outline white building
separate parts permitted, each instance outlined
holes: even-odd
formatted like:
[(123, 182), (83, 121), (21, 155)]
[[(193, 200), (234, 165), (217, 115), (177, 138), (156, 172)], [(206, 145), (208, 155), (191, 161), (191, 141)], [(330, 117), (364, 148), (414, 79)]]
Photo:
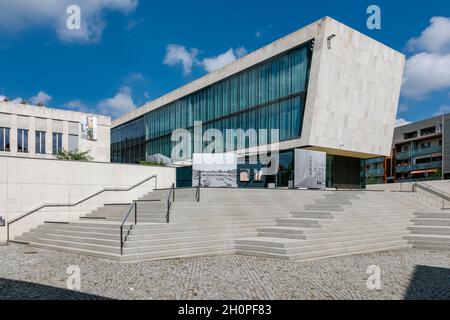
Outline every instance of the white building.
[(59, 152), (63, 150), (68, 151), (89, 151), (89, 155), (97, 162), (110, 162), (110, 134), (111, 120), (109, 116), (87, 114), (83, 113), (26, 104), (3, 101), (0, 105), (0, 156), (7, 156), (46, 159), (56, 159)]

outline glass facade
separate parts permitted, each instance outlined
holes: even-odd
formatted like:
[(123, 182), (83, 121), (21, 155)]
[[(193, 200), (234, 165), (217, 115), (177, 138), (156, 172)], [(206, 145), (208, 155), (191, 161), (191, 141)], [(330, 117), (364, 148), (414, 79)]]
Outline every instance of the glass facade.
[[(203, 125), (203, 133), (210, 129), (220, 130), (225, 137), (227, 129), (258, 130), (265, 129), (269, 130), (280, 129), (280, 142), (301, 137), (304, 108), (308, 83), (311, 57), (311, 42), (285, 53), (196, 92), (181, 99), (146, 114), (142, 117), (112, 130), (112, 161), (126, 163), (144, 160), (146, 155), (161, 154), (170, 157), (173, 144), (171, 140), (172, 132), (179, 128), (187, 129), (193, 134), (194, 122), (202, 121)], [(247, 141), (247, 147), (253, 147)], [(237, 147), (233, 141), (234, 149)]]

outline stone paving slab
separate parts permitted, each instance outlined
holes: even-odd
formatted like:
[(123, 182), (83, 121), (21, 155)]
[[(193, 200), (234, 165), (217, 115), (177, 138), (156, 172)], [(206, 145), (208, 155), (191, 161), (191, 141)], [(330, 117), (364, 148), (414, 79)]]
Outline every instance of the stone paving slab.
[[(55, 251), (45, 250), (19, 245), (0, 246), (0, 299), (131, 299), (146, 300), (175, 299), (202, 300), (206, 299), (233, 300), (287, 299), (292, 300), (317, 299), (361, 299), (365, 300), (380, 299), (450, 299), (450, 251), (406, 250), (340, 257), (306, 262), (290, 262), (254, 257), (237, 256), (239, 255), (179, 259), (128, 264)], [(367, 267), (375, 265), (381, 268), (382, 290), (368, 290), (367, 285)], [(79, 266), (81, 273), (81, 290), (78, 292), (67, 289), (67, 281), (69, 276), (66, 272), (69, 266)]]

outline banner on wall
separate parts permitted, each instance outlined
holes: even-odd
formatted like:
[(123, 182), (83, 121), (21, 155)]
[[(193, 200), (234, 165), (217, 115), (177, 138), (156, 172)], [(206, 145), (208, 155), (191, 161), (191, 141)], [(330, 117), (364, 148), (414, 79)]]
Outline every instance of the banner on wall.
[(97, 140), (97, 117), (93, 116), (83, 116), (81, 117), (82, 131), (82, 138), (86, 140), (95, 141)]
[(294, 183), (296, 188), (319, 189), (326, 189), (326, 153), (322, 152), (299, 149), (295, 149), (295, 179)]
[(193, 165), (192, 186), (195, 187), (199, 185), (200, 171), (201, 173), (201, 186), (208, 187), (237, 188), (237, 168), (238, 162), (236, 154), (228, 154), (193, 154)]

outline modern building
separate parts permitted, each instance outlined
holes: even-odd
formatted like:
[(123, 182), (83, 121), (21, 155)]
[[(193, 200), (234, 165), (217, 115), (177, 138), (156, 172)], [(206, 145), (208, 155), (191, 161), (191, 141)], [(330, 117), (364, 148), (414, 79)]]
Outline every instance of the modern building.
[[(194, 131), (195, 122), (202, 121), (203, 132), (212, 128), (224, 131), (230, 129), (280, 130), (280, 170), (274, 180), (269, 177), (259, 186), (265, 186), (274, 181), (279, 186), (287, 188), (298, 167), (297, 150), (308, 150), (322, 153), (326, 158), (326, 187), (361, 187), (364, 178), (361, 174), (362, 160), (389, 156), (396, 117), (404, 64), (404, 55), (330, 18), (325, 17), (216, 71), (141, 107), (113, 122), (111, 151), (112, 161), (122, 163), (136, 163), (156, 154), (170, 157), (175, 142), (171, 141), (173, 131), (182, 128)], [(252, 153), (256, 146), (248, 143), (244, 149), (239, 149), (233, 141), (225, 141), (241, 156)], [(249, 168), (250, 177), (242, 172), (242, 166), (237, 174), (239, 182), (254, 180), (258, 175), (254, 168)], [(257, 140), (256, 145), (269, 145), (273, 142)]]
[(89, 114), (45, 107), (13, 102), (3, 98), (0, 102), (0, 156), (7, 156), (46, 159), (56, 159), (61, 150), (88, 152), (93, 161), (100, 162), (110, 162), (110, 140), (111, 118), (107, 116)]
[(425, 180), (446, 179), (450, 179), (450, 114), (439, 116), (395, 128), (391, 157), (387, 158), (379, 158), (366, 161), (365, 171), (369, 184), (404, 181), (411, 180)]

